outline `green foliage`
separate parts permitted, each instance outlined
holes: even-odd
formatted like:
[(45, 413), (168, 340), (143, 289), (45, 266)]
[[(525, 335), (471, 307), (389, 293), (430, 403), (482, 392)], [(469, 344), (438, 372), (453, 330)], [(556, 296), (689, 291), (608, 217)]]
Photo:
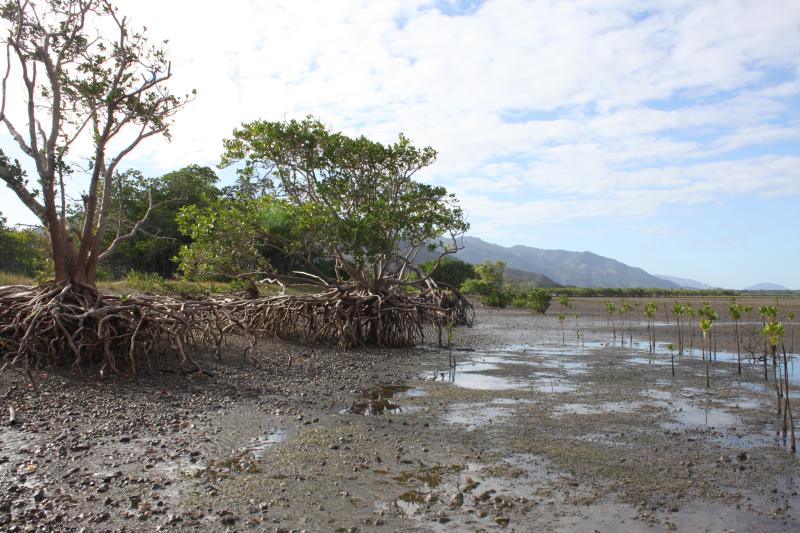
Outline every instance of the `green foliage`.
[(187, 277), (198, 277), (208, 279), (239, 276), (264, 277), (272, 268), (263, 250), (272, 241), (291, 232), (292, 220), (292, 206), (286, 202), (270, 196), (255, 198), (242, 197), (215, 199), (205, 207), (189, 205), (181, 209), (177, 219), (180, 231), (191, 239), (191, 244), (182, 246), (177, 256), (180, 272)]
[[(110, 217), (117, 168), (123, 159), (145, 139), (158, 135), (168, 138), (171, 119), (191, 98), (172, 95), (167, 85), (173, 71), (163, 43), (150, 42), (145, 31), (139, 31), (107, 1), (89, 0), (53, 0), (34, 2), (5, 2), (0, 10), (7, 53), (8, 70), (2, 86), (2, 101), (19, 101), (28, 104), (24, 119), (15, 125), (11, 116), (3, 115), (3, 122), (22, 153), (32, 160), (29, 168), (35, 168), (35, 179), (28, 180), (17, 164), (10, 169), (2, 153), (0, 177), (47, 229), (55, 276), (58, 281), (73, 280), (94, 286), (98, 264), (109, 242), (108, 233), (123, 238), (138, 228), (121, 217)], [(73, 224), (69, 202), (78, 198), (83, 212), (78, 224)], [(68, 191), (66, 184), (79, 183), (79, 190)], [(68, 179), (79, 169), (83, 175), (80, 179)], [(73, 160), (86, 163), (72, 166)]]
[(233, 280), (227, 283), (219, 283), (205, 284), (184, 279), (164, 278), (155, 273), (130, 271), (125, 275), (128, 288), (136, 292), (155, 295), (177, 295), (201, 297), (212, 293), (223, 294), (245, 290), (247, 285), (239, 280)]
[(473, 268), (482, 281), (492, 286), (495, 290), (499, 290), (503, 288), (503, 275), (506, 264), (502, 261), (484, 261)]
[(651, 320), (655, 317), (655, 314), (657, 310), (657, 305), (655, 301), (650, 301), (645, 304), (644, 309), (644, 314), (646, 319)]
[[(257, 121), (245, 124), (224, 142), (223, 166), (242, 163), (239, 173), (239, 188), (242, 194), (253, 196), (273, 193), (295, 207), (299, 233), (305, 240), (299, 248), (317, 247), (323, 255), (335, 258), (341, 267), (359, 284), (371, 285), (381, 280), (388, 282), (409, 262), (414, 250), (424, 245), (432, 250), (455, 250), (455, 236), (462, 235), (468, 227), (455, 197), (443, 188), (414, 181), (413, 175), (434, 162), (436, 153), (431, 147), (416, 149), (402, 133), (396, 143), (387, 146), (361, 137), (353, 138), (329, 130), (320, 122), (309, 117), (302, 121), (276, 122)], [(449, 243), (442, 236), (453, 237)]]
[[(544, 314), (550, 308), (554, 295), (547, 289), (529, 286), (524, 288), (515, 287), (498, 290), (488, 283), (482, 280), (467, 280), (460, 290), (466, 294), (483, 296), (482, 300), (484, 304), (499, 307), (511, 306), (528, 309), (539, 314)], [(571, 315), (577, 320), (578, 314)]]
[(43, 232), (33, 229), (14, 229), (6, 227), (0, 221), (0, 271), (9, 272), (31, 277), (38, 276), (40, 272), (49, 273), (50, 254), (49, 249), (49, 241)]
[(532, 288), (527, 292), (526, 299), (527, 300), (526, 305), (531, 311), (540, 314), (544, 314), (549, 309), (553, 297), (550, 291), (540, 288)]
[(504, 308), (508, 306), (512, 302), (513, 296), (510, 291), (491, 289), (489, 293), (484, 297), (481, 300), (483, 304), (489, 307)]
[(704, 302), (701, 308), (696, 311), (697, 315), (700, 317), (699, 324), (700, 329), (705, 337), (710, 330), (714, 323), (719, 317), (717, 311), (708, 302)]
[(760, 316), (766, 321), (770, 322), (775, 320), (777, 316), (778, 310), (777, 306), (764, 305), (758, 308)]
[(730, 303), (728, 307), (730, 315), (732, 320), (737, 321), (741, 319), (742, 313), (744, 309), (742, 305), (737, 303), (735, 298), (732, 298)]
[[(216, 185), (218, 178), (212, 168), (190, 165), (180, 170), (168, 173), (158, 178), (146, 178), (137, 171), (130, 171), (118, 176), (118, 184), (114, 192), (115, 201), (113, 218), (123, 220), (126, 225), (141, 219), (147, 210), (151, 199), (155, 207), (137, 234), (118, 245), (106, 262), (112, 270), (121, 271), (135, 270), (145, 272), (155, 272), (164, 277), (170, 277), (176, 273), (177, 266), (174, 260), (182, 246), (187, 246), (191, 242), (190, 235), (181, 233), (177, 217), (182, 208), (189, 206), (203, 208), (217, 200), (221, 194)], [(108, 235), (106, 245), (112, 239)]]
[(615, 297), (620, 298), (624, 297), (633, 298), (676, 297), (701, 296), (734, 296), (742, 291), (719, 289), (702, 290), (684, 289), (637, 288), (613, 288), (591, 287), (559, 287), (554, 291), (558, 294), (562, 294), (574, 297)]
[(528, 292), (529, 288), (526, 289), (516, 290), (513, 291), (511, 306), (523, 308), (527, 307), (528, 299)]
[(764, 324), (764, 325), (760, 331), (760, 335), (765, 338), (768, 344), (774, 349), (777, 347), (780, 341), (780, 337), (784, 335), (784, 327), (781, 322), (773, 321), (772, 320)]
[(437, 283), (443, 283), (457, 288), (462, 286), (467, 280), (475, 280), (479, 277), (473, 265), (450, 257), (444, 257), (439, 263), (439, 267), (434, 270), (437, 261), (433, 260), (421, 264), (420, 269), (424, 272), (431, 275), (431, 278)]
[(157, 273), (147, 272), (142, 272), (131, 270), (126, 275), (126, 280), (129, 287), (138, 292), (149, 294), (156, 294), (162, 292), (162, 284), (164, 280)]
[(491, 284), (479, 279), (468, 279), (461, 284), (460, 291), (463, 293), (469, 295), (475, 295), (486, 296), (492, 292), (493, 292), (494, 288)]
[(778, 305), (765, 305), (758, 308), (759, 313), (765, 322), (759, 334), (764, 338), (774, 351), (776, 349), (781, 337), (784, 333), (784, 326), (781, 322), (777, 321), (778, 309)]
[(564, 308), (571, 308), (572, 306), (568, 296), (566, 295), (559, 295), (558, 300), (559, 304)]

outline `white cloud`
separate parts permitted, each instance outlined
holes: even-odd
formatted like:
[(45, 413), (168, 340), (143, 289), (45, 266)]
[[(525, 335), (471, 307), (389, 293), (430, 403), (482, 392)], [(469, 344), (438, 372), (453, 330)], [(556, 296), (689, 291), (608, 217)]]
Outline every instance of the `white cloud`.
[[(166, 171), (189, 163), (216, 164), (223, 139), (240, 123), (258, 118), (276, 120), (312, 114), (339, 129), (391, 142), (401, 130), (419, 144), (432, 145), (440, 152), (439, 162), (422, 178), (455, 187), (472, 215), (475, 232), (489, 238), (505, 224), (520, 224), (529, 219), (568, 220), (576, 217), (647, 216), (675, 202), (705, 202), (732, 194), (798, 194), (799, 168), (795, 155), (736, 155), (734, 151), (797, 138), (800, 59), (800, 3), (780, 1), (609, 1), (585, 3), (511, 0), (492, 0), (463, 16), (446, 16), (429, 0), (276, 1), (232, 0), (222, 5), (199, 2), (120, 0), (117, 5), (155, 38), (169, 38), (176, 93), (198, 89), (198, 99), (176, 118), (172, 144), (149, 140), (128, 163)], [(2, 192), (2, 211), (9, 211), (10, 195)]]

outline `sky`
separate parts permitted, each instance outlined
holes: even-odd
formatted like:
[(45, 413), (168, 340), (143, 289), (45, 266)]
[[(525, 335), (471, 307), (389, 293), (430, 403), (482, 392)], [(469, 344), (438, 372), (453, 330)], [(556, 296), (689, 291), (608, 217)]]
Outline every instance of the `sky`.
[[(601, 0), (585, 1), (460, 0), (227, 1), (223, 4), (172, 0), (117, 0), (120, 10), (154, 39), (167, 39), (174, 75), (169, 84), (177, 94), (197, 89), (197, 98), (175, 117), (171, 142), (152, 138), (130, 155), (125, 164), (154, 176), (194, 163), (212, 166), (218, 164), (223, 139), (243, 122), (315, 116), (334, 129), (388, 143), (402, 132), (419, 146), (433, 146), (440, 155), (418, 178), (445, 186), (458, 196), (472, 226), (469, 234), (497, 244), (594, 252), (655, 273), (691, 278), (716, 286), (739, 288), (766, 281), (800, 290), (800, 1)], [(0, 210), (12, 223), (34, 221), (9, 190), (1, 189)], [(0, 146), (8, 152), (12, 142), (5, 131), (0, 134)], [(233, 178), (231, 169), (220, 171), (225, 181)]]

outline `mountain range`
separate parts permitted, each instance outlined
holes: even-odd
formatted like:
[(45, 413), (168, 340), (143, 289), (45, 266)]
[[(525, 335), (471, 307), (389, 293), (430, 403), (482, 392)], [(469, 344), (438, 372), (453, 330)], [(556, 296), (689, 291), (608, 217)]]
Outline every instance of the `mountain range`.
[(791, 290), (786, 287), (778, 284), (770, 283), (760, 283), (753, 285), (746, 288), (743, 290), (750, 291), (786, 291)]
[(672, 282), (684, 288), (691, 289), (699, 289), (701, 290), (714, 289), (715, 287), (693, 279), (657, 274), (655, 274), (656, 277)]
[[(564, 286), (620, 288), (698, 289), (703, 290), (719, 288), (693, 279), (664, 275), (653, 275), (640, 268), (630, 266), (616, 260), (590, 252), (543, 249), (520, 245), (506, 247), (485, 241), (476, 237), (462, 237), (463, 248), (451, 257), (472, 264), (477, 264), (486, 261), (502, 261), (506, 264), (505, 279), (517, 282), (530, 283), (542, 287)], [(759, 283), (743, 289), (747, 291), (786, 291), (791, 289), (774, 283)], [(415, 259), (418, 264), (437, 257), (432, 253), (422, 249)]]
[[(680, 284), (654, 276), (640, 268), (632, 267), (618, 261), (589, 252), (579, 252), (542, 249), (519, 245), (510, 247), (506, 247), (484, 241), (475, 237), (463, 237), (463, 249), (455, 253), (455, 258), (475, 265), (483, 261), (503, 261), (513, 276), (514, 269), (543, 275), (561, 285), (585, 287), (609, 287), (632, 288), (638, 287), (675, 289), (682, 288)], [(427, 254), (420, 254), (416, 261), (423, 262), (433, 257)], [(513, 277), (519, 278), (519, 273)]]
[(530, 283), (537, 287), (557, 287), (562, 285), (543, 274), (536, 273), (510, 267), (506, 267), (504, 271), (504, 280), (507, 281), (525, 283), (525, 284)]

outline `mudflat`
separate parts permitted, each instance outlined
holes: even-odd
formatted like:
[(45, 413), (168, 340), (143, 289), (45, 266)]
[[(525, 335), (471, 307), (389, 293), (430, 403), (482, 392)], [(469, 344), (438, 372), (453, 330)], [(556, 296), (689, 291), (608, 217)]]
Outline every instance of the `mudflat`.
[[(631, 310), (623, 346), (618, 322), (616, 340), (600, 299), (577, 300), (561, 328), (557, 303), (545, 317), (518, 310), (493, 311), (478, 307), (475, 327), (456, 329), (452, 349), (437, 347), (432, 333), (427, 344), (409, 349), (343, 351), (278, 342), (260, 343), (257, 367), (241, 360), (241, 348), (232, 345), (220, 361), (205, 353), (198, 356), (209, 375), (150, 372), (134, 383), (123, 380), (99, 382), (95, 375), (36, 373), (39, 392), (32, 390), (23, 374), (8, 373), (0, 377), (0, 525), (10, 531), (684, 531), (800, 531), (800, 461), (791, 452), (776, 410), (771, 368), (766, 381), (757, 345), (742, 353), (741, 375), (730, 322), (717, 323), (717, 355), (709, 361), (709, 388), (697, 330), (690, 350), (686, 328), (684, 354), (678, 354), (677, 327), (664, 306), (656, 331), (656, 352), (648, 352), (644, 323)], [(796, 357), (790, 363), (792, 386), (799, 387)], [(791, 390), (798, 418), (800, 394)], [(9, 407), (15, 409), (16, 423), (8, 424)]]

